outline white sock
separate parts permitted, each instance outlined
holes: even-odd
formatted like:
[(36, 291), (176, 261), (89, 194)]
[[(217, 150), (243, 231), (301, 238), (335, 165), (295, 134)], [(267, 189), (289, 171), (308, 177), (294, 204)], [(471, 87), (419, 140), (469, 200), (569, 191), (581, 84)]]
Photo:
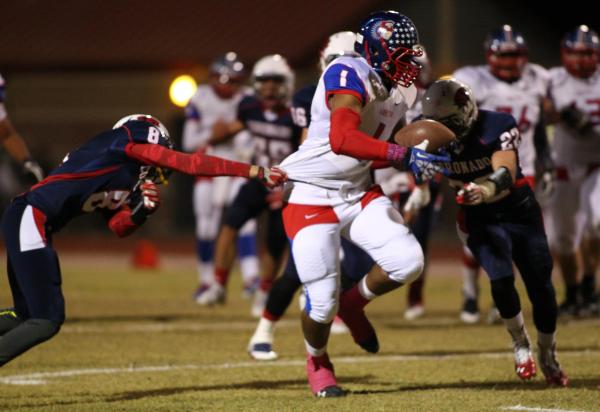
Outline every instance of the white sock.
[(198, 267), (198, 278), (200, 284), (207, 284), (209, 285), (214, 283), (214, 265), (212, 261), (210, 262), (198, 262), (197, 269)]
[(272, 344), (274, 337), (274, 330), (276, 322), (270, 320), (263, 317), (261, 317), (258, 324), (254, 334), (251, 340), (253, 342), (268, 343)]
[(305, 344), (307, 352), (313, 357), (318, 357), (326, 353), (326, 346), (323, 347), (318, 349), (313, 347), (305, 340)]
[(239, 259), (240, 269), (244, 283), (248, 283), (253, 281), (258, 278), (259, 274), (259, 264), (258, 257), (254, 255), (250, 255)]
[(545, 333), (538, 331), (537, 339), (539, 347), (543, 349), (551, 349), (555, 343), (555, 332), (551, 333)]
[[(463, 262), (462, 266), (463, 278), (463, 288), (462, 286), (463, 295), (465, 299), (478, 299), (478, 273), (479, 269), (469, 266)], [(467, 247), (463, 247), (463, 253), (464, 257), (470, 258), (473, 262), (475, 261), (470, 251)]]
[(364, 276), (359, 282), (358, 286), (359, 292), (365, 299), (369, 300), (373, 300), (377, 295), (373, 293), (373, 292), (369, 290), (366, 284), (366, 277), (368, 276)]
[(521, 345), (528, 345), (529, 343), (527, 333), (525, 328), (524, 323), (522, 312), (519, 312), (515, 317), (508, 319), (503, 319), (507, 329), (509, 332), (514, 342)]

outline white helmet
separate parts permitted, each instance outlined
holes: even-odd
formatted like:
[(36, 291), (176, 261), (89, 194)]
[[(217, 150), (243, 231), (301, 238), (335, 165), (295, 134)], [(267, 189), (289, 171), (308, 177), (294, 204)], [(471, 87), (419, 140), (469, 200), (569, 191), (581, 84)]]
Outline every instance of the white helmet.
[(454, 132), (458, 138), (462, 138), (466, 136), (473, 126), (478, 116), (478, 110), (476, 101), (470, 87), (454, 78), (450, 77), (443, 77), (430, 85), (427, 89), (422, 99), (422, 113), (425, 118), (432, 119), (441, 122)]
[(281, 98), (286, 99), (290, 97), (294, 89), (295, 75), (284, 57), (278, 54), (274, 54), (265, 56), (258, 60), (254, 66), (252, 72), (252, 82), (256, 90), (258, 90), (260, 86), (260, 82), (269, 79), (281, 79), (283, 83), (280, 95)]
[(336, 58), (345, 55), (360, 56), (355, 50), (356, 34), (351, 31), (343, 31), (334, 34), (329, 37), (325, 47), (321, 50), (320, 57), (320, 65), (321, 71), (324, 71), (327, 65)]

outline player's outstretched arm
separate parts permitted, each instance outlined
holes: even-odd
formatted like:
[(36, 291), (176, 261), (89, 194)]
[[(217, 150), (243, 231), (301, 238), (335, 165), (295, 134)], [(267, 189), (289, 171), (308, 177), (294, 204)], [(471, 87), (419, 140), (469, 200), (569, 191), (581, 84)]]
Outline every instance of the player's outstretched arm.
[(23, 166), (25, 172), (30, 173), (40, 182), (43, 178), (43, 170), (36, 161), (32, 159), (27, 146), (24, 140), (17, 132), (8, 118), (4, 118), (3, 120), (0, 120), (0, 141), (9, 155), (17, 162)]
[(144, 164), (148, 164), (178, 171), (187, 174), (197, 176), (237, 176), (249, 178), (257, 178), (270, 187), (282, 184), (286, 179), (285, 173), (279, 169), (275, 167), (268, 169), (261, 166), (254, 166), (249, 164), (228, 160), (198, 152), (191, 154), (187, 154), (169, 149), (159, 145), (151, 144), (141, 144), (129, 143), (125, 149), (126, 154), (131, 158), (136, 160)]

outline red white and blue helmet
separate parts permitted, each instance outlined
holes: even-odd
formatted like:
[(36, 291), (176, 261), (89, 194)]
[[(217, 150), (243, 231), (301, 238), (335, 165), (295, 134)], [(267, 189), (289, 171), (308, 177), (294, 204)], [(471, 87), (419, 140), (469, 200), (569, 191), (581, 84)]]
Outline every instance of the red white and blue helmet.
[(563, 38), (561, 44), (561, 56), (563, 65), (568, 72), (575, 77), (584, 78), (588, 78), (596, 71), (600, 55), (600, 41), (597, 33), (585, 25), (580, 25), (575, 29), (567, 33)]
[(421, 56), (423, 52), (419, 46), (419, 38), (416, 26), (409, 18), (395, 11), (380, 11), (371, 14), (363, 21), (357, 34), (355, 49), (384, 80), (391, 82), (392, 86), (397, 84), (404, 87), (411, 86), (420, 73), (421, 67), (414, 59), (414, 57)]
[(494, 30), (488, 34), (484, 42), (484, 47), (486, 54), (486, 58), (491, 72), (497, 77), (506, 81), (514, 81), (520, 78), (527, 63), (528, 59), (528, 47), (524, 37), (520, 32), (514, 30), (512, 26), (505, 24), (499, 29)]
[(237, 81), (242, 81), (246, 76), (245, 66), (238, 56), (235, 52), (229, 52), (216, 58), (210, 65), (209, 72), (212, 75), (217, 76), (220, 83), (225, 84), (232, 80)]

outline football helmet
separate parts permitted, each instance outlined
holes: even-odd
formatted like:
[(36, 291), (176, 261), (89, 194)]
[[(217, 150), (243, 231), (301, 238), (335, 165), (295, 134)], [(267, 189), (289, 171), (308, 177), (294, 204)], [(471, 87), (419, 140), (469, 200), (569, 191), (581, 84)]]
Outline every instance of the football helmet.
[(589, 78), (597, 69), (600, 56), (600, 41), (597, 33), (585, 25), (580, 25), (574, 30), (567, 33), (563, 38), (561, 44), (561, 57), (562, 63), (565, 68), (572, 76), (580, 78)]
[(324, 71), (327, 65), (336, 58), (344, 55), (359, 56), (359, 54), (355, 51), (356, 33), (349, 31), (343, 31), (334, 34), (329, 37), (326, 44), (320, 53), (320, 67), (321, 71)]
[[(153, 126), (159, 131), (155, 144), (159, 144), (169, 149), (173, 149), (174, 145), (166, 128), (158, 119), (153, 116), (146, 114), (133, 114), (124, 117), (117, 121), (113, 127), (113, 130), (121, 127), (128, 122), (135, 121), (141, 121), (150, 123)], [(140, 176), (136, 189), (140, 183), (146, 180), (151, 180), (155, 183), (160, 184), (166, 184), (171, 173), (171, 170), (153, 166), (143, 165), (140, 169)]]
[(421, 67), (413, 58), (422, 56), (423, 52), (419, 45), (419, 36), (415, 25), (409, 18), (395, 11), (380, 11), (371, 14), (364, 20), (359, 29), (355, 46), (355, 51), (365, 58), (369, 64), (388, 84), (389, 88), (397, 84), (407, 88), (411, 86), (420, 73)]
[(426, 91), (422, 99), (422, 112), (424, 117), (438, 121), (442, 123), (454, 132), (459, 139), (465, 137), (473, 126), (478, 116), (478, 110), (476, 102), (471, 89), (465, 84), (453, 78), (443, 78), (432, 83)]
[(290, 98), (294, 88), (295, 76), (286, 59), (282, 56), (278, 54), (274, 54), (265, 56), (258, 60), (254, 66), (252, 72), (252, 82), (257, 93), (261, 94), (260, 90), (263, 82), (272, 80), (280, 84), (275, 97), (280, 100), (286, 100)]
[(229, 52), (224, 55), (217, 58), (211, 63), (209, 70), (210, 75), (218, 76), (217, 77), (220, 83), (224, 84), (233, 81), (241, 82), (246, 75), (245, 66), (238, 56), (235, 52)]
[(511, 82), (519, 80), (528, 61), (528, 48), (524, 37), (517, 31), (513, 30), (512, 26), (505, 24), (499, 29), (492, 31), (487, 37), (484, 43), (484, 48), (486, 52), (486, 57), (488, 65), (492, 74), (503, 81)]

